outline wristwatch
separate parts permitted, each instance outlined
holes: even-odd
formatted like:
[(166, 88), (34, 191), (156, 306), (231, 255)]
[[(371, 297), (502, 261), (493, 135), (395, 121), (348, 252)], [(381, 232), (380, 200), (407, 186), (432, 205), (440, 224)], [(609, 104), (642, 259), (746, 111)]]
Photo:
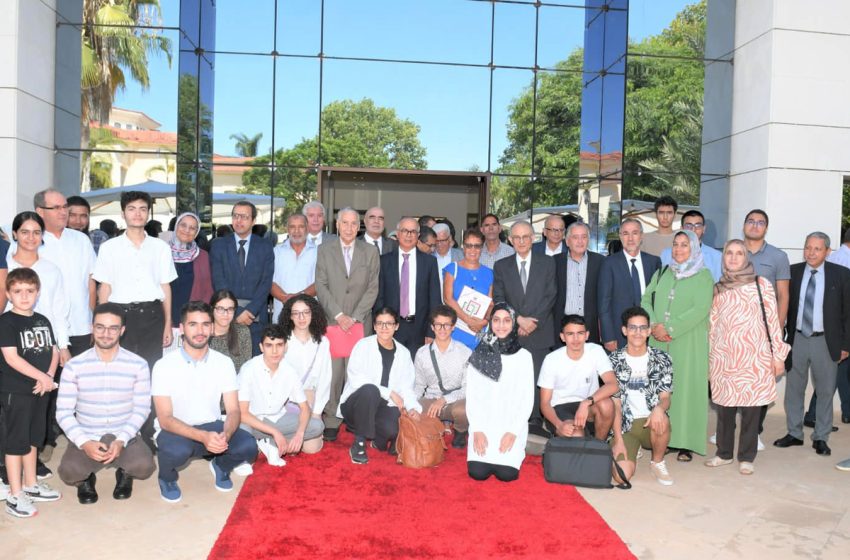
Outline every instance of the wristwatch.
[(590, 406), (593, 406), (595, 403), (594, 397), (592, 395), (585, 400), (589, 400), (590, 402)]

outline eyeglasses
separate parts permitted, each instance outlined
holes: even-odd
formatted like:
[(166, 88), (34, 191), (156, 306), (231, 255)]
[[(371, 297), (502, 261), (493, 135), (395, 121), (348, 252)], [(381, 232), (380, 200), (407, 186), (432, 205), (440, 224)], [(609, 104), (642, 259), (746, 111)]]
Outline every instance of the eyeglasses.
[(236, 308), (234, 307), (227, 307), (217, 306), (215, 307), (214, 308), (214, 312), (217, 313), (225, 315), (234, 313)]
[(311, 311), (309, 310), (305, 310), (307, 311), (292, 311), (291, 314), (291, 318), (304, 318), (312, 316), (311, 315)]
[(766, 226), (767, 222), (763, 220), (755, 220), (750, 219), (746, 220), (745, 224), (749, 226), (755, 226), (761, 228)]
[(436, 243), (419, 242), (421, 243), (421, 244), (426, 246), (430, 249), (432, 249), (435, 247)]
[(480, 250), (483, 248), (483, 244), (477, 243), (464, 243), (463, 246), (465, 249), (474, 250)]
[(511, 236), (511, 239), (515, 242), (523, 242), (521, 243), (530, 242), (533, 238), (533, 236), (529, 235), (523, 235), (521, 236), (517, 235), (515, 236)]
[(97, 334), (102, 334), (107, 331), (113, 335), (119, 333), (121, 329), (121, 325), (108, 326), (100, 324), (93, 324), (93, 331)]
[(45, 206), (40, 206), (38, 207), (44, 210), (67, 210), (69, 207), (68, 203), (63, 205)]
[(435, 331), (440, 330), (448, 330), (452, 328), (454, 324), (448, 323), (432, 323), (432, 327)]
[(552, 228), (544, 227), (545, 231), (557, 233), (561, 233), (561, 234), (565, 232), (565, 228)]
[(649, 331), (650, 327), (649, 325), (638, 325), (628, 324), (627, 327), (628, 332), (634, 333), (637, 332), (645, 332)]
[(414, 235), (420, 233), (416, 230), (410, 229), (398, 229), (397, 232), (399, 234), (410, 235)]
[(449, 238), (441, 239), (437, 238), (436, 241), (436, 243), (447, 243), (449, 242)]
[(376, 328), (385, 329), (390, 329), (396, 326), (397, 322), (390, 322), (378, 321), (380, 322), (375, 322), (374, 324)]
[(690, 223), (686, 224), (683, 224), (682, 228), (686, 230), (694, 231), (695, 230), (699, 230), (704, 228), (704, 224), (700, 223), (692, 224), (694, 223)]
[(234, 213), (233, 215), (232, 213), (232, 219), (237, 220), (244, 221), (248, 221), (252, 219), (252, 216), (247, 214), (238, 214)]

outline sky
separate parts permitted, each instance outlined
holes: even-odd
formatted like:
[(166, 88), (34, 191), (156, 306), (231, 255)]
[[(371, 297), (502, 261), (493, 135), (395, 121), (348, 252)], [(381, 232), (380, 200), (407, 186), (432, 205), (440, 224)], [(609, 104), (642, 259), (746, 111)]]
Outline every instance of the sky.
[[(489, 68), (326, 60), (323, 72), (323, 106), (335, 100), (371, 98), (379, 105), (394, 108), (400, 118), (410, 119), (421, 127), (419, 138), (427, 151), (428, 168), (449, 170), (488, 169), (488, 153)], [(488, 64), (490, 56), (491, 3), (462, 0), (325, 0), (324, 27), (324, 53), (329, 56), (348, 56)], [(217, 154), (236, 155), (231, 135), (264, 133), (258, 153), (269, 153), (274, 128), (275, 149), (287, 148), (317, 133), (319, 113), (319, 60), (278, 57), (274, 123), (272, 119), (272, 59), (268, 56), (217, 53), (215, 65), (214, 147)], [(270, 53), (274, 44), (275, 19), (274, 0), (217, 0), (216, 51)], [(116, 95), (115, 106), (142, 111), (162, 124), (162, 131), (176, 131), (178, 59), (178, 32), (166, 30), (175, 50), (170, 69), (165, 56), (151, 58), (149, 67), (151, 88), (145, 92), (133, 83)], [(496, 4), (494, 60), (499, 65), (533, 66), (534, 60), (534, 6), (517, 4)], [(278, 52), (315, 56), (320, 50), (320, 0), (279, 0), (277, 18)], [(583, 43), (584, 9), (542, 6), (538, 34), (538, 64), (549, 68)], [(508, 106), (531, 82), (532, 74), (529, 70), (497, 69), (493, 77), (493, 129), (489, 168), (498, 168), (498, 157), (507, 145)], [(682, 8), (695, 0), (630, 0), (629, 35), (634, 42), (662, 31)], [(161, 0), (164, 26), (179, 26), (179, 0)]]

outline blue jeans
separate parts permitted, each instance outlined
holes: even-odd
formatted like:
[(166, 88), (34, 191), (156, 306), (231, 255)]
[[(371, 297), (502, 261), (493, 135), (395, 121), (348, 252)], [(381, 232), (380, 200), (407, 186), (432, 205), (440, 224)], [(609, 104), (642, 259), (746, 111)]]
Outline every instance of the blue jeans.
[[(158, 450), (157, 456), (159, 465), (159, 478), (165, 482), (175, 482), (178, 477), (177, 469), (181, 467), (191, 459), (212, 455), (201, 443), (163, 430), (158, 435), (156, 439)], [(218, 467), (228, 473), (236, 466), (244, 462), (253, 462), (258, 452), (255, 438), (247, 432), (241, 429), (237, 429), (230, 438), (228, 448), (225, 452), (214, 456)], [(221, 421), (216, 421), (195, 426), (196, 429), (214, 432), (222, 432), (225, 424)]]
[[(841, 413), (842, 418), (850, 417), (850, 359), (846, 359), (838, 365), (836, 387), (839, 396)], [(808, 411), (806, 412), (804, 420), (808, 422), (814, 422), (817, 399), (817, 396), (814, 392), (810, 401)]]

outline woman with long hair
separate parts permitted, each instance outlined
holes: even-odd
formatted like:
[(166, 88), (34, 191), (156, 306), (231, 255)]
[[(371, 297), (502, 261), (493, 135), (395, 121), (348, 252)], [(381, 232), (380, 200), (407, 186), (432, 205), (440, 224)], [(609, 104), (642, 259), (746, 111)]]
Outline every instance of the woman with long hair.
[(209, 347), (230, 357), (234, 364), (235, 369), (238, 373), (244, 363), (252, 358), (252, 342), (249, 328), (234, 321), (235, 313), (237, 306), (237, 298), (230, 290), (219, 290), (214, 293), (210, 300), (210, 304), (213, 309), (213, 332), (209, 341)]

